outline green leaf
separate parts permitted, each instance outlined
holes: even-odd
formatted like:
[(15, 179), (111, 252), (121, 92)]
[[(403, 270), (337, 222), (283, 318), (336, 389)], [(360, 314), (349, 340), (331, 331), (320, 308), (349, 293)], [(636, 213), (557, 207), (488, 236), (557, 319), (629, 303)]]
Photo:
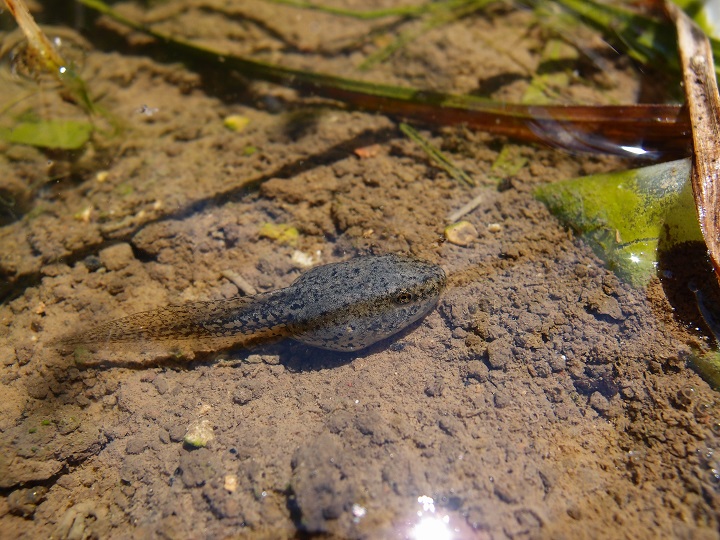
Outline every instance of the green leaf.
[(711, 351), (704, 353), (696, 352), (691, 355), (690, 359), (690, 366), (709, 384), (716, 390), (720, 390), (720, 352), (716, 351)]
[(93, 130), (93, 125), (86, 121), (66, 120), (51, 120), (36, 122), (18, 122), (11, 128), (0, 128), (0, 139), (10, 143), (57, 149), (72, 150), (78, 149), (87, 143)]
[(536, 197), (545, 203), (556, 216), (586, 239), (600, 258), (623, 279), (637, 286), (645, 285), (655, 273), (658, 258), (657, 252), (686, 241), (702, 241), (690, 181), (691, 164), (689, 158), (632, 170), (577, 178), (544, 186), (536, 191)]

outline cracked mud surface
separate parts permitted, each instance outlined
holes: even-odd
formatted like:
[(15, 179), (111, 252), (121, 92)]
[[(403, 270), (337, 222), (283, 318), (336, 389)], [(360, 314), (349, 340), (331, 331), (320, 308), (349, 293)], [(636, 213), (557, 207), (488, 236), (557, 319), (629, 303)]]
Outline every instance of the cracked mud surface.
[[(0, 307), (0, 536), (27, 538), (228, 537), (291, 537), (303, 533), (352, 538), (406, 537), (429, 507), (417, 497), (432, 497), (436, 517), (447, 517), (458, 538), (717, 538), (720, 497), (713, 475), (720, 411), (717, 396), (685, 363), (691, 346), (706, 347), (702, 337), (674, 317), (658, 280), (642, 291), (619, 282), (581, 241), (572, 238), (531, 194), (542, 183), (629, 166), (616, 158), (570, 156), (554, 149), (512, 145), (510, 151), (528, 162), (499, 189), (487, 177), (506, 141), (457, 128), (422, 132), (482, 185), (469, 190), (446, 176), (384, 116), (350, 111), (274, 86), (188, 70), (142, 53), (143, 39), (130, 34), (131, 46), (118, 51), (92, 49), (86, 56), (84, 74), (104, 105), (123, 120), (123, 134), (91, 155), (58, 158), (49, 172), (45, 154), (4, 144), (2, 167), (34, 191), (24, 215), (0, 228), (0, 274), (13, 294)], [(443, 265), (451, 281), (437, 309), (409, 332), (359, 353), (339, 355), (290, 342), (260, 343), (251, 349), (161, 357), (146, 342), (79, 356), (61, 354), (50, 341), (90, 324), (169, 304), (230, 297), (241, 292), (222, 272), (233, 270), (261, 292), (288, 285), (303, 271), (291, 256), (297, 250), (328, 263), (362, 253), (410, 253)], [(232, 8), (216, 2), (180, 2), (146, 13), (147, 20), (202, 42), (301, 68), (459, 93), (484, 92), (499, 100), (520, 101), (547, 37), (526, 11), (500, 7), (430, 32), (386, 63), (362, 75), (354, 67), (378, 46), (366, 37), (377, 24), (249, 2)], [(561, 88), (556, 100), (633, 102), (641, 86), (627, 61), (600, 47), (608, 73), (595, 73), (574, 56), (566, 61), (594, 81)], [(480, 206), (466, 217), (480, 234), (468, 248), (441, 241), (446, 215), (482, 193)], [(300, 233), (289, 245), (260, 233), (267, 222), (294, 226)], [(192, 449), (182, 442), (190, 426), (210, 426), (213, 437), (205, 448)], [(235, 134), (222, 125), (230, 113), (249, 117), (248, 128)], [(89, 24), (88, 39), (117, 26), (101, 19)], [(380, 148), (363, 158), (354, 151), (375, 144)], [(125, 4), (126, 13), (141, 17), (139, 8)]]

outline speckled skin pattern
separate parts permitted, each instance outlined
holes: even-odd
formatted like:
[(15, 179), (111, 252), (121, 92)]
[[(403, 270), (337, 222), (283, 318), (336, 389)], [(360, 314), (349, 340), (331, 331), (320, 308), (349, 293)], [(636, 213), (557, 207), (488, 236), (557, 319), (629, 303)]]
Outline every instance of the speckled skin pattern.
[(435, 305), (446, 284), (446, 273), (437, 265), (416, 259), (397, 255), (358, 257), (345, 262), (319, 266), (305, 273), (287, 288), (250, 297), (238, 297), (217, 301), (197, 302), (140, 313), (105, 323), (68, 339), (66, 343), (111, 343), (147, 340), (166, 340), (236, 338), (238, 343), (252, 339), (279, 336), (286, 336), (311, 346), (338, 351), (354, 351), (365, 348), (404, 329), (427, 314)]

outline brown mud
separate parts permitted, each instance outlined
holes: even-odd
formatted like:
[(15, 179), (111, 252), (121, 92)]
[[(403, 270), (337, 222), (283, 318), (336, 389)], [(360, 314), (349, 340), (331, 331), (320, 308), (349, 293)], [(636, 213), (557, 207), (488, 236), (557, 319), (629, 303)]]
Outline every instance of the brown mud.
[[(482, 185), (470, 190), (446, 176), (384, 116), (350, 111), (284, 88), (244, 80), (241, 74), (194, 71), (145, 52), (146, 39), (131, 33), (121, 50), (87, 50), (83, 73), (101, 103), (123, 122), (123, 134), (80, 156), (53, 156), (52, 171), (43, 152), (2, 143), (2, 167), (9, 172), (8, 185), (30, 208), (0, 229), (0, 274), (12, 296), (0, 307), (0, 538), (282, 538), (314, 533), (343, 538), (408, 538), (422, 517), (445, 521), (455, 538), (717, 538), (720, 525), (716, 450), (720, 445), (720, 400), (686, 364), (692, 347), (707, 348), (706, 340), (688, 322), (676, 319), (659, 280), (644, 291), (623, 284), (531, 195), (543, 183), (632, 165), (617, 158), (568, 155), (550, 148), (510, 145), (511, 152), (528, 163), (496, 188), (490, 167), (508, 141), (458, 128), (421, 131)], [(124, 12), (203, 43), (295, 67), (398, 84), (520, 101), (535, 70), (572, 71), (571, 84), (552, 89), (555, 102), (630, 103), (654, 81), (641, 80), (628, 61), (587, 31), (577, 37), (601, 60), (602, 69), (581, 55), (541, 67), (540, 54), (549, 35), (529, 11), (502, 5), (431, 31), (367, 74), (355, 67), (384, 41), (373, 29), (400, 24), (394, 19), (364, 22), (268, 4), (185, 1), (162, 5), (146, 13), (137, 6), (120, 5)], [(437, 309), (403, 335), (360, 352), (340, 355), (291, 342), (259, 343), (250, 349), (157, 356), (146, 343), (89, 354), (63, 354), (49, 343), (86, 325), (169, 304), (231, 297), (241, 292), (222, 272), (233, 270), (261, 292), (289, 285), (304, 269), (296, 250), (323, 264), (364, 253), (407, 252), (443, 265), (451, 282)], [(480, 233), (469, 247), (442, 241), (446, 215), (482, 193), (481, 205), (466, 217)], [(300, 235), (285, 242), (260, 233), (264, 223), (290, 224)], [(182, 443), (192, 426), (209, 427), (213, 436), (204, 449)], [(113, 31), (128, 33), (103, 18), (87, 23), (90, 42)], [(242, 132), (229, 132), (222, 120), (235, 113), (251, 120)], [(375, 151), (355, 153), (377, 143)]]

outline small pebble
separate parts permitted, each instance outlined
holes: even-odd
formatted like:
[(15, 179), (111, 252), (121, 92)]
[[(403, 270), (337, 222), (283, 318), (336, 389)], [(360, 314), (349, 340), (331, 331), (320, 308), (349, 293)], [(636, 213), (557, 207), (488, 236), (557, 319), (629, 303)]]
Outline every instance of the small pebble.
[(564, 370), (566, 367), (566, 357), (563, 355), (556, 355), (558, 356), (553, 356), (550, 360), (549, 364), (553, 372), (558, 372)]
[(475, 227), (469, 221), (460, 221), (460, 222), (447, 226), (444, 231), (445, 237), (450, 243), (461, 246), (470, 246), (478, 237), (478, 233)]
[(159, 395), (164, 395), (168, 391), (169, 387), (168, 383), (164, 376), (160, 375), (161, 376), (156, 377), (153, 383)]
[(0, 364), (7, 366), (11, 365), (15, 363), (17, 359), (15, 351), (13, 347), (6, 345), (2, 345), (0, 348)]
[(257, 291), (253, 285), (248, 282), (245, 278), (236, 272), (232, 270), (225, 270), (221, 272), (222, 276), (229, 280), (241, 291), (246, 295), (251, 296), (257, 294)]
[(321, 259), (321, 253), (318, 249), (314, 255), (303, 252), (299, 250), (295, 250), (292, 255), (291, 259), (293, 264), (301, 268), (308, 268), (317, 264)]
[(142, 453), (147, 447), (147, 443), (144, 439), (137, 437), (129, 439), (126, 445), (126, 453), (129, 454), (134, 455)]
[(7, 501), (11, 513), (27, 518), (32, 516), (35, 512), (37, 506), (43, 501), (48, 490), (45, 486), (33, 487), (35, 488), (18, 489), (9, 494)]
[(468, 336), (468, 332), (462, 328), (458, 327), (457, 327), (453, 329), (452, 333), (452, 337), (456, 339), (464, 339)]
[(601, 393), (596, 391), (590, 397), (589, 402), (590, 406), (594, 409), (599, 413), (603, 414), (608, 412), (610, 408), (610, 404), (608, 400)]
[(107, 396), (103, 396), (102, 400), (103, 406), (107, 408), (111, 408), (115, 406), (117, 403), (117, 397), (114, 395), (105, 395)]
[(465, 366), (466, 378), (473, 379), (479, 382), (485, 382), (487, 379), (489, 370), (485, 363), (479, 360), (472, 360), (467, 362)]
[(102, 268), (102, 263), (98, 256), (90, 255), (85, 258), (82, 262), (85, 266), (90, 272), (94, 272)]
[(363, 158), (369, 158), (377, 156), (381, 152), (382, 148), (379, 144), (374, 144), (364, 147), (357, 148), (353, 151), (358, 157)]
[(238, 486), (238, 479), (236, 475), (232, 474), (227, 474), (224, 479), (224, 487), (228, 492), (232, 493), (236, 491)]
[(512, 361), (512, 355), (510, 343), (504, 339), (498, 339), (489, 343), (487, 348), (488, 358), (488, 362), (493, 369), (503, 369)]
[(176, 424), (172, 426), (168, 429), (169, 436), (171, 441), (176, 442), (183, 440), (186, 432), (185, 428), (180, 424)]
[(425, 394), (429, 397), (441, 397), (444, 389), (444, 384), (441, 378), (437, 378), (425, 388)]
[(506, 407), (511, 403), (511, 399), (508, 393), (502, 390), (498, 390), (494, 396), (494, 403), (496, 408), (502, 409)]
[(88, 206), (81, 211), (73, 215), (74, 219), (83, 223), (89, 223), (92, 212), (92, 207)]
[(238, 388), (233, 396), (233, 402), (239, 405), (244, 405), (252, 400), (252, 391), (247, 388)]
[(208, 419), (204, 419), (190, 425), (183, 439), (184, 443), (190, 446), (197, 448), (205, 447), (208, 443), (214, 439), (213, 427)]
[(102, 250), (99, 254), (100, 262), (101, 260), (103, 266), (109, 270), (119, 270), (129, 265), (134, 259), (134, 255), (130, 244), (126, 243), (120, 243)]
[(266, 355), (262, 355), (262, 360), (265, 364), (273, 366), (276, 366), (280, 364), (280, 355), (268, 354)]

